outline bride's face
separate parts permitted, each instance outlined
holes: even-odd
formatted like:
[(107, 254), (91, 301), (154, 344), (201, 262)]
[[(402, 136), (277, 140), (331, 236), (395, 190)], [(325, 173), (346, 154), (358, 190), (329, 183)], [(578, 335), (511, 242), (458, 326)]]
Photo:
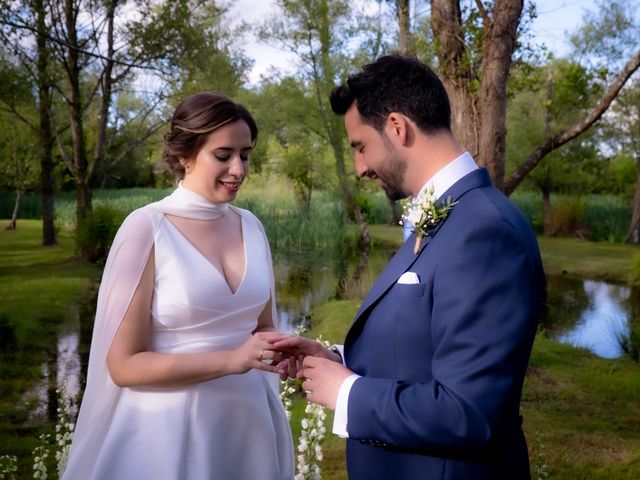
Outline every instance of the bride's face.
[(197, 154), (186, 163), (185, 176), (182, 185), (216, 203), (224, 203), (233, 201), (249, 169), (249, 154), (252, 149), (251, 133), (249, 127), (245, 121), (239, 120), (222, 127), (209, 134), (206, 142)]

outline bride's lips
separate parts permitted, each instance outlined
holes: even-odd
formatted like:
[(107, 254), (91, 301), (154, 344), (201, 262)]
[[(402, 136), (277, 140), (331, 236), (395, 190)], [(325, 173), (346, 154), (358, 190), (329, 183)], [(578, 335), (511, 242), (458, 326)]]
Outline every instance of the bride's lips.
[(239, 189), (242, 182), (240, 181), (219, 181), (220, 184), (228, 191), (232, 193), (236, 193)]

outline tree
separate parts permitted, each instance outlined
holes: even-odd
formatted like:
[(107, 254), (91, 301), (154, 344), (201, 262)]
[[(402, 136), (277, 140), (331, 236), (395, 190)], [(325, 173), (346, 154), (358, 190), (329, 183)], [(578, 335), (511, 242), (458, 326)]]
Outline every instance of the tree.
[[(610, 68), (616, 68), (628, 73), (628, 78), (637, 70), (640, 63), (640, 27), (637, 21), (637, 3), (626, 0), (610, 2), (598, 1), (598, 14), (586, 14), (582, 28), (571, 38), (576, 54), (584, 58), (593, 70), (600, 72), (604, 78), (610, 77)], [(638, 103), (640, 99), (637, 75), (629, 86), (618, 94), (612, 108), (610, 121), (615, 122), (616, 130), (619, 134), (617, 148), (619, 152), (636, 160), (638, 173), (636, 183), (636, 189), (633, 204), (633, 212), (626, 240), (629, 243), (640, 243), (640, 146), (638, 138), (640, 131), (640, 107)], [(631, 59), (622, 66), (630, 55)], [(620, 78), (621, 73), (611, 84)]]
[[(315, 94), (307, 90), (303, 84), (292, 77), (264, 79), (258, 91), (245, 91), (242, 98), (250, 108), (260, 128), (259, 141), (251, 156), (252, 169), (262, 170), (269, 159), (272, 168), (283, 174), (293, 182), (298, 205), (303, 209), (310, 207), (312, 193), (315, 189), (331, 184), (329, 172), (325, 160), (330, 149), (324, 139), (319, 115), (317, 111)], [(279, 105), (275, 110), (274, 105)]]
[[(37, 123), (29, 121), (12, 100), (13, 95), (3, 95), (2, 101), (15, 117), (37, 131), (40, 151), (40, 188), (42, 201), (43, 231), (43, 246), (57, 245), (57, 238), (54, 220), (54, 195), (55, 189), (53, 151), (53, 137), (51, 119), (52, 90), (50, 70), (50, 51), (46, 25), (47, 9), (45, 0), (32, 0), (23, 4), (18, 14), (14, 15), (6, 1), (0, 2), (0, 9), (4, 12), (0, 17), (3, 27), (0, 31), (0, 36), (4, 45), (13, 51), (17, 62), (30, 74), (29, 84), (33, 85), (38, 93), (37, 99), (39, 116)], [(36, 49), (33, 55), (21, 40), (26, 30), (34, 32)], [(20, 28), (25, 25), (19, 13), (25, 13), (31, 20), (27, 25), (30, 29)]]
[(523, 0), (496, 0), (490, 5), (477, 0), (474, 8), (468, 6), (462, 9), (459, 1), (441, 0), (431, 0), (431, 27), (437, 43), (437, 54), (443, 81), (451, 99), (453, 116), (453, 130), (464, 147), (471, 152), (480, 164), (487, 167), (495, 184), (507, 194), (511, 193), (533, 168), (548, 154), (586, 131), (603, 115), (628, 79), (640, 67), (640, 50), (636, 51), (616, 76), (610, 79), (600, 98), (586, 115), (561, 131), (551, 134), (523, 160), (511, 175), (505, 179), (505, 156), (507, 85), (514, 54), (518, 48), (518, 32), (523, 16)]
[[(522, 63), (512, 69), (509, 87), (510, 98), (507, 120), (510, 127), (507, 138), (507, 167), (516, 162), (553, 131), (560, 130), (582, 116), (591, 103), (600, 93), (599, 85), (593, 81), (592, 76), (582, 65), (566, 60), (550, 60), (546, 66), (539, 67)], [(598, 160), (596, 143), (588, 132), (578, 140), (569, 143), (565, 148), (552, 152), (527, 178), (528, 183), (533, 185), (542, 193), (545, 234), (550, 234), (558, 227), (550, 221), (552, 212), (551, 193), (590, 191), (599, 180), (605, 167), (604, 162)]]
[[(17, 219), (22, 195), (36, 185), (38, 181), (36, 145), (34, 145), (32, 132), (26, 124), (18, 124), (10, 128), (3, 128), (0, 133), (0, 176), (3, 185), (14, 190), (15, 194), (15, 200), (13, 212), (7, 230), (15, 230), (17, 226)], [(7, 126), (11, 124), (12, 119), (10, 115), (3, 113), (0, 117), (0, 124)]]
[(328, 101), (329, 94), (333, 87), (345, 77), (346, 69), (349, 63), (345, 56), (348, 50), (348, 42), (355, 37), (355, 32), (349, 23), (350, 11), (349, 3), (343, 0), (278, 0), (276, 4), (278, 12), (258, 27), (258, 35), (265, 42), (274, 41), (283, 49), (293, 52), (301, 62), (300, 74), (303, 81), (314, 94), (319, 121), (319, 132), (331, 148), (334, 157), (340, 192), (347, 211), (359, 226), (362, 244), (370, 245), (370, 236), (364, 216), (356, 201), (355, 186), (348, 176), (345, 161), (345, 134), (341, 119), (332, 113)]

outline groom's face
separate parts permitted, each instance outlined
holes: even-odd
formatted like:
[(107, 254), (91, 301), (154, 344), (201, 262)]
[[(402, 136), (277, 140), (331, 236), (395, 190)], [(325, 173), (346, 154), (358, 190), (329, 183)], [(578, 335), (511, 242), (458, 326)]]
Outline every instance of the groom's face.
[(371, 126), (363, 122), (354, 102), (345, 115), (345, 126), (350, 143), (355, 152), (354, 158), (356, 174), (360, 177), (366, 177), (375, 181), (392, 201), (408, 196), (404, 187), (404, 179), (407, 166), (406, 161), (401, 157), (391, 141), (384, 132), (379, 132)]

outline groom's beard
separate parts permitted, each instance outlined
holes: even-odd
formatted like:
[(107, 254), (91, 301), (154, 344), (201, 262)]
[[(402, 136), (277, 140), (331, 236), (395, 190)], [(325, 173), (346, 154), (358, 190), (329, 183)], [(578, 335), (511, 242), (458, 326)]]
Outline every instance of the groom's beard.
[(403, 187), (405, 174), (407, 169), (407, 164), (406, 160), (400, 157), (384, 134), (383, 139), (385, 146), (385, 157), (381, 162), (374, 174), (380, 179), (379, 184), (383, 189), (387, 197), (393, 201), (405, 198), (410, 194), (405, 192)]

